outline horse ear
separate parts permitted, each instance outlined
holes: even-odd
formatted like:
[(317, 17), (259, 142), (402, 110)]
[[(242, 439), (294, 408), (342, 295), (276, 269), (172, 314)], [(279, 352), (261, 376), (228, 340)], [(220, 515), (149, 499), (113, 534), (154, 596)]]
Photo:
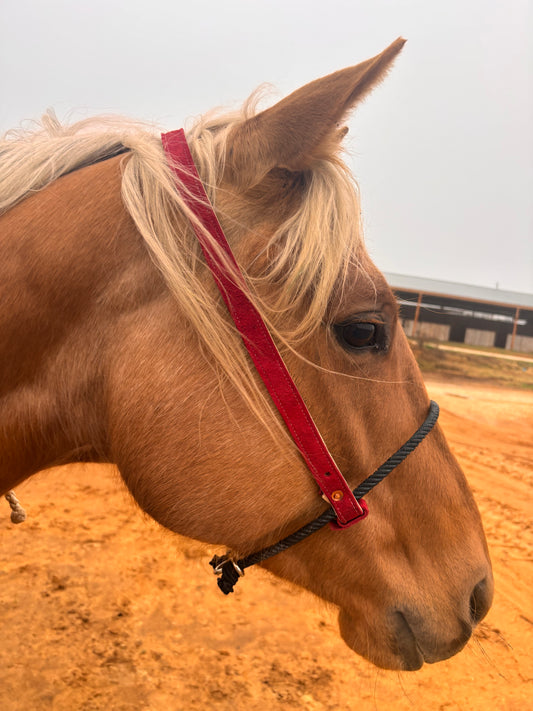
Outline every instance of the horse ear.
[(406, 41), (400, 37), (378, 56), (354, 66), (344, 69), (305, 85), (272, 107), (260, 113), (236, 127), (228, 139), (227, 164), (227, 176), (232, 183), (243, 188), (255, 185), (273, 168), (285, 168), (292, 171), (299, 171), (310, 167), (315, 160), (334, 153), (346, 131), (339, 129), (339, 123), (343, 121), (350, 110), (359, 102), (383, 79)]

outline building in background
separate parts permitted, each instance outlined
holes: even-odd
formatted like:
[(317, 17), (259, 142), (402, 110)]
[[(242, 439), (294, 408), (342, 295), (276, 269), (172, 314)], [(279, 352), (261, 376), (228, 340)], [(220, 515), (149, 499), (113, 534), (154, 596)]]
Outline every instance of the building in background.
[(533, 353), (533, 294), (507, 291), (390, 273), (385, 273), (386, 279), (396, 293), (400, 307), (400, 319), (406, 333), (410, 337), (469, 344), (473, 346), (485, 346)]

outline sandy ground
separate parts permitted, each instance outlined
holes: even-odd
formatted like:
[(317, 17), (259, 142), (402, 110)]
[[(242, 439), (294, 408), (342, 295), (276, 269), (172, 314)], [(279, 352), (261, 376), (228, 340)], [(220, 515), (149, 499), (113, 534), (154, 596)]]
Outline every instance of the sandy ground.
[(410, 674), (380, 671), (351, 653), (339, 638), (334, 612), (306, 593), (296, 590), (259, 570), (251, 570), (232, 597), (223, 598), (208, 567), (209, 551), (195, 542), (166, 534), (134, 508), (112, 468), (85, 466), (62, 468), (35, 477), (17, 490), (30, 517), (18, 528), (9, 522), (7, 505), (0, 505), (0, 617), (3, 625), (0, 646), (0, 710), (5, 711), (141, 711), (171, 711), (205, 709), (269, 710), (288, 709), (349, 711), (462, 710), (526, 711), (533, 708), (533, 546), (531, 504), (533, 469), (533, 392), (428, 379), (429, 391), (442, 407), (441, 420), (453, 448), (466, 471), (482, 511), (494, 565), (497, 591), (493, 608), (466, 649), (455, 658)]

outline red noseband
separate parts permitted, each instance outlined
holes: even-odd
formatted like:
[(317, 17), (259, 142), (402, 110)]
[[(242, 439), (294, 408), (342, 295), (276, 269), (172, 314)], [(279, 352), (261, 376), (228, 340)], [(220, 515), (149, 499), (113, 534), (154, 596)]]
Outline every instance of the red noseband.
[[(162, 143), (169, 164), (178, 179), (176, 185), (182, 197), (203, 227), (203, 231), (196, 223), (192, 224), (206, 259), (224, 300), (254, 364), (314, 478), (335, 511), (339, 527), (346, 527), (365, 517), (366, 511), (355, 498), (350, 488), (328, 450), (297, 388), (293, 381), (261, 316), (249, 298), (246, 284), (209, 200), (197, 171), (185, 137), (185, 132), (181, 129), (162, 135)], [(214, 248), (213, 240), (218, 248)]]

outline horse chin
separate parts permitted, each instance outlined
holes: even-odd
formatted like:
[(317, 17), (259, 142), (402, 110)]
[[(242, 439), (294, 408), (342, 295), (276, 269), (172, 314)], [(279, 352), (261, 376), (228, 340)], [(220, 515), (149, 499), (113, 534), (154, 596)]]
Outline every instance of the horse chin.
[(381, 634), (377, 623), (371, 626), (366, 622), (357, 620), (346, 611), (341, 609), (338, 618), (341, 637), (349, 648), (378, 667), (389, 670), (414, 671), (419, 670), (424, 664), (424, 657), (418, 646), (415, 637), (406, 623), (406, 631), (402, 630), (403, 635), (397, 636), (393, 629), (381, 629)]

